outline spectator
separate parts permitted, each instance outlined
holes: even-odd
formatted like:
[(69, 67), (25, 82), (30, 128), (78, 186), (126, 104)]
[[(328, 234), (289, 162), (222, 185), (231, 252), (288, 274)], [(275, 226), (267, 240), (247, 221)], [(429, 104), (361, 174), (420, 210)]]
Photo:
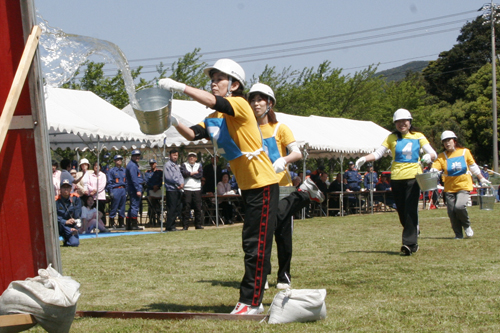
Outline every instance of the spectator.
[(184, 186), (184, 178), (181, 173), (179, 166), (177, 163), (179, 154), (176, 149), (172, 149), (169, 154), (169, 160), (165, 164), (164, 169), (164, 173), (166, 192), (167, 216), (165, 231), (169, 232), (178, 230), (175, 226), (175, 219), (180, 213), (182, 193)]
[(71, 181), (66, 178), (61, 181), (60, 188), (60, 194), (56, 198), (56, 206), (58, 221), (59, 234), (63, 239), (63, 246), (68, 246), (75, 247), (79, 246), (79, 238), (78, 231), (81, 215), (82, 208), (80, 199), (76, 193), (71, 193), (73, 185)]
[(211, 158), (211, 163), (206, 165), (203, 169), (203, 173), (205, 180), (205, 184), (203, 190), (204, 193), (214, 193), (216, 188), (216, 184), (221, 180), (222, 176), (222, 169), (217, 166), (217, 181), (215, 181), (214, 177), (214, 163), (217, 164), (219, 160), (219, 156), (214, 157), (213, 155)]
[[(389, 183), (387, 175), (382, 173), (380, 179), (377, 183), (375, 187), (376, 191), (392, 191), (392, 189), (390, 183)], [(396, 208), (393, 195), (392, 193), (386, 193), (385, 196), (385, 204), (394, 208)], [(383, 202), (383, 196), (381, 195), (376, 195), (375, 193), (374, 198), (375, 201)]]
[[(229, 174), (226, 172), (222, 174), (222, 179), (217, 185), (217, 192), (218, 196), (222, 196), (231, 194), (235, 194), (231, 187), (229, 183)], [(226, 201), (222, 200), (219, 200), (219, 205), (222, 210), (222, 214), (225, 222), (224, 223), (229, 225), (233, 224), (232, 217), (233, 219), (233, 208), (231, 202)]]
[(292, 185), (297, 188), (301, 185), (302, 181), (300, 177), (300, 176), (296, 175), (298, 176), (295, 176), (292, 180)]
[[(347, 180), (348, 179), (343, 178), (343, 186), (342, 184), (341, 173), (337, 173), (335, 180), (333, 180), (330, 184), (328, 188), (328, 192), (341, 192), (346, 190)], [(331, 199), (329, 203), (329, 207), (332, 208), (339, 208), (340, 206), (340, 194), (339, 196), (335, 195), (336, 196), (331, 196)], [(349, 198), (344, 196), (343, 199), (343, 207), (345, 212), (349, 211), (348, 210), (349, 202)], [(342, 215), (340, 213), (340, 211), (338, 215)]]
[(59, 165), (57, 161), (53, 160), (52, 163), (53, 180), (54, 190), (55, 195), (58, 196), (60, 193), (61, 173), (60, 169), (59, 171), (58, 169)]
[(358, 171), (355, 167), (354, 162), (350, 161), (349, 164), (348, 170), (345, 171), (344, 175), (344, 179), (348, 180), (347, 181), (347, 189), (345, 190), (356, 191), (360, 191), (361, 189), (360, 185), (361, 183), (362, 178)]
[(88, 176), (94, 172), (88, 170), (90, 165), (88, 159), (84, 158), (80, 160), (80, 170), (76, 175), (76, 179), (80, 180), (76, 183), (76, 192), (81, 196), (85, 195), (87, 191), (88, 181)]
[[(111, 206), (109, 214), (109, 226), (115, 228), (124, 228), (125, 210), (127, 195), (126, 187), (127, 188), (126, 170), (123, 166), (123, 157), (117, 154), (114, 157), (115, 166), (109, 170), (107, 178), (107, 188), (111, 201)], [(118, 222), (115, 224), (115, 218), (118, 213)]]
[(138, 162), (141, 158), (141, 154), (140, 150), (136, 149), (131, 152), (131, 161), (127, 164), (126, 169), (126, 183), (128, 195), (130, 200), (128, 213), (126, 223), (126, 230), (140, 230), (137, 219), (139, 210), (141, 204), (144, 179), (140, 171)]
[(371, 163), (369, 163), (367, 164), (368, 168), (368, 171), (365, 173), (363, 181), (364, 181), (364, 185), (365, 189), (369, 190), (373, 188), (374, 188), (378, 181), (378, 177), (377, 172), (375, 172), (373, 167)]
[(231, 184), (231, 189), (237, 193), (238, 193), (238, 185), (236, 179), (236, 178), (232, 173), (231, 166), (230, 168), (230, 163), (227, 163), (226, 167), (226, 171), (228, 174), (230, 178), (229, 181), (230, 186)]
[(162, 183), (163, 171), (157, 168), (157, 162), (154, 158), (149, 160), (150, 169), (146, 171), (144, 175), (148, 202), (150, 206), (148, 210), (148, 214), (150, 221), (151, 225), (155, 226), (157, 223), (160, 224), (161, 211), (162, 189)]
[(103, 215), (105, 218), (106, 195), (105, 191), (107, 183), (106, 175), (99, 170), (99, 164), (96, 162), (94, 162), (93, 167), (93, 173), (89, 174), (88, 178), (87, 195), (92, 196), (94, 200), (98, 201), (98, 209)]
[(189, 220), (191, 209), (194, 211), (194, 221), (195, 229), (203, 229), (203, 213), (202, 208), (201, 185), (201, 179), (203, 176), (203, 169), (200, 163), (197, 163), (197, 154), (191, 151), (188, 155), (188, 161), (182, 164), (180, 168), (180, 172), (184, 178), (184, 194), (182, 197), (182, 204), (183, 208), (182, 219), (183, 229), (188, 231), (189, 224)]
[[(96, 203), (92, 196), (83, 196), (82, 201), (83, 205), (81, 214), (82, 226), (79, 231), (82, 234), (95, 232), (96, 224), (99, 231), (105, 233), (110, 232), (105, 226), (102, 220), (103, 216), (102, 212), (97, 212)], [(99, 213), (98, 224), (96, 223), (97, 219), (97, 213)]]
[(60, 164), (61, 166), (61, 176), (60, 174), (61, 184), (65, 179), (69, 180), (69, 183), (72, 184), (72, 190), (74, 187), (75, 180), (74, 178), (70, 173), (69, 171), (71, 170), (71, 160), (67, 159), (63, 159)]
[[(489, 180), (490, 174), (489, 176), (488, 168), (489, 168), (488, 164), (484, 164), (482, 169), (480, 170), (481, 172), (482, 177), (487, 180)], [(480, 189), (479, 193), (480, 195), (484, 195), (485, 193), (485, 189)], [(476, 177), (480, 182), (480, 178), (477, 175)]]

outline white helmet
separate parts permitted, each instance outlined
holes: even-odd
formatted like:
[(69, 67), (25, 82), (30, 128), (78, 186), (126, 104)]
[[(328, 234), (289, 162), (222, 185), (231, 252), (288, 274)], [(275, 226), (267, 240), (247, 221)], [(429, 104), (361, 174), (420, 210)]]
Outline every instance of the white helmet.
[(451, 138), (457, 139), (457, 137), (453, 131), (445, 130), (447, 131), (444, 131), (441, 135), (441, 141)]
[(210, 70), (215, 69), (234, 78), (239, 81), (243, 88), (245, 84), (245, 73), (243, 69), (239, 64), (234, 61), (230, 59), (219, 59), (215, 64), (204, 69), (204, 73), (210, 78)]
[(408, 110), (404, 109), (401, 108), (401, 109), (396, 110), (393, 116), (393, 122), (404, 119), (409, 119), (409, 120), (413, 119), (410, 112)]
[(250, 95), (253, 93), (261, 93), (265, 95), (270, 97), (273, 101), (275, 106), (276, 102), (276, 101), (273, 90), (267, 85), (262, 83), (256, 83), (250, 88), (249, 95)]

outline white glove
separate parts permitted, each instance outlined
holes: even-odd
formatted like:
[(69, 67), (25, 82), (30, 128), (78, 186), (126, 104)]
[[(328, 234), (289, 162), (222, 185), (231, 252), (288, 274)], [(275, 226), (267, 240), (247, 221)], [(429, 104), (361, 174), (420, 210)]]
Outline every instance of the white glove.
[(491, 186), (491, 182), (488, 179), (484, 178), (480, 180), (481, 185), (482, 187), (486, 187)]
[(360, 169), (366, 162), (366, 158), (364, 157), (362, 157), (358, 159), (355, 163), (356, 169), (359, 170), (360, 170)]
[(436, 168), (432, 168), (431, 167), (430, 172), (437, 172), (440, 170), (434, 169)]
[(179, 123), (176, 117), (172, 115), (171, 116), (171, 126), (178, 127), (179, 125)]
[(421, 161), (425, 164), (430, 164), (432, 162), (432, 158), (431, 158), (430, 154), (426, 154), (422, 156)]
[(286, 168), (286, 162), (284, 158), (282, 157), (281, 157), (277, 159), (273, 164), (274, 169), (276, 173), (280, 173), (283, 172)]
[(171, 90), (183, 93), (186, 87), (186, 84), (178, 82), (172, 79), (168, 78), (164, 79), (160, 79), (158, 83), (160, 88), (167, 90)]

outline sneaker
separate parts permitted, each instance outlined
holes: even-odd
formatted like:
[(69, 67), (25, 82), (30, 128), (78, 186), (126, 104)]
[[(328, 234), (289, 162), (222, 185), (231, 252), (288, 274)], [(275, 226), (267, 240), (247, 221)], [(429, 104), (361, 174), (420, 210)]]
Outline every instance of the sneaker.
[(290, 284), (286, 283), (277, 283), (276, 288), (279, 289), (283, 290), (290, 289)]
[(269, 286), (268, 281), (266, 281), (264, 289), (267, 290), (269, 289)]
[(475, 234), (474, 233), (471, 227), (470, 226), (468, 227), (464, 230), (466, 235), (468, 236), (466, 237), (471, 237)]
[(233, 310), (230, 314), (245, 315), (254, 315), (259, 314), (264, 312), (264, 307), (261, 303), (259, 306), (253, 306), (238, 302)]
[(406, 245), (403, 245), (400, 250), (400, 254), (403, 256), (410, 256), (412, 253), (411, 249)]
[(410, 248), (412, 252), (413, 253), (414, 253), (418, 252), (419, 248), (419, 246), (420, 245), (416, 244), (412, 246), (410, 246)]
[(316, 202), (321, 203), (324, 201), (325, 197), (323, 193), (322, 193), (314, 182), (310, 178), (306, 178), (302, 185), (300, 185), (299, 190), (303, 191), (308, 193), (311, 200)]

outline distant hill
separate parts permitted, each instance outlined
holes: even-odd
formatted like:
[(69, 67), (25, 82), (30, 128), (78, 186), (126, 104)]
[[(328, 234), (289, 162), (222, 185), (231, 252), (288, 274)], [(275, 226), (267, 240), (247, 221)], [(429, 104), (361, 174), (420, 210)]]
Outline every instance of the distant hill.
[(405, 64), (401, 66), (386, 70), (378, 72), (375, 74), (385, 76), (387, 81), (398, 81), (405, 78), (407, 72), (410, 71), (417, 72), (421, 72), (429, 63), (429, 61), (414, 61)]

